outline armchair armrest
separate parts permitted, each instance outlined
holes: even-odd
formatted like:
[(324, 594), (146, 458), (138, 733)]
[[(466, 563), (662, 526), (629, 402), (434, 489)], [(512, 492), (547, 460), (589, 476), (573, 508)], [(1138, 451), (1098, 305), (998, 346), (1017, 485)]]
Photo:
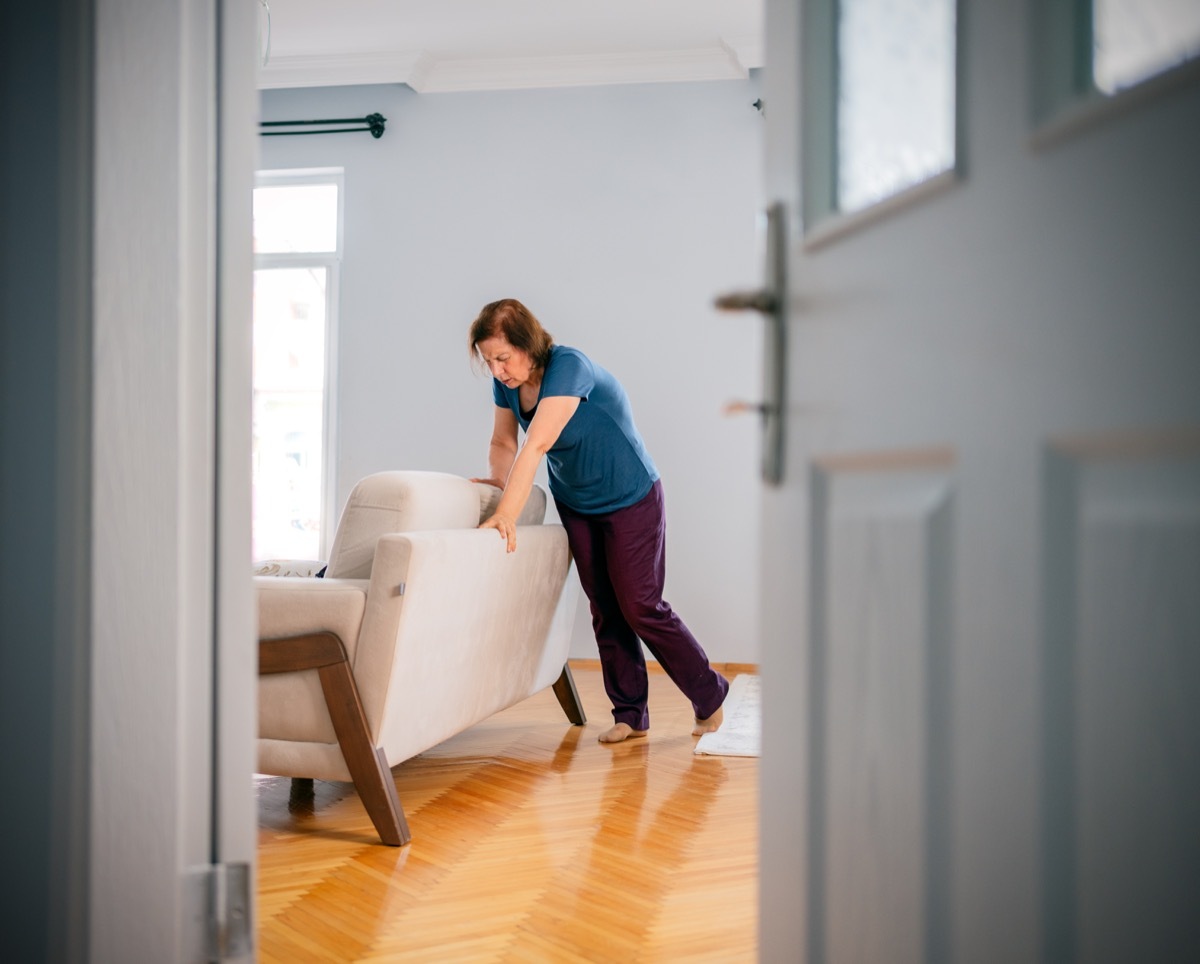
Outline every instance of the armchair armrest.
[(257, 598), (259, 622), (258, 634), (260, 639), (275, 638), (325, 631), (336, 633), (352, 656), (358, 639), (366, 603), (368, 584), (367, 580), (336, 580), (312, 578), (294, 578), (280, 579), (268, 576), (256, 576), (253, 581)]
[[(294, 578), (255, 577), (254, 584), (258, 608), (258, 630), (261, 657), (265, 640), (293, 640), (322, 635), (333, 635), (349, 662), (357, 649), (366, 601), (367, 581)], [(300, 670), (259, 675), (258, 726), (261, 758), (263, 741), (284, 746), (297, 742), (333, 746), (338, 740), (326, 703), (324, 686), (316, 670)], [(334, 748), (324, 766), (297, 773), (288, 770), (287, 753), (276, 754), (263, 771), (333, 779), (347, 779), (343, 763)]]

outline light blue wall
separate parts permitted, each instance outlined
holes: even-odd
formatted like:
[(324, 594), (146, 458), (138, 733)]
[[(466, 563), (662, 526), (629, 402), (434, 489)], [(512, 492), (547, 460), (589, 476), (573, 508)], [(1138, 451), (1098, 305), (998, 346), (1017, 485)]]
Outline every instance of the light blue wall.
[[(631, 395), (638, 424), (663, 477), (668, 507), (668, 598), (716, 661), (757, 662), (758, 442), (754, 420), (722, 416), (725, 401), (756, 398), (761, 375), (759, 321), (713, 311), (714, 294), (759, 283), (762, 118), (752, 105), (759, 95), (759, 80), (419, 95), (402, 85), (263, 91), (264, 121), (385, 114), (388, 129), (379, 141), (365, 133), (261, 138), (262, 169), (337, 166), (345, 169), (345, 254), (342, 275), (337, 406), (337, 505), (361, 476), (381, 469), (418, 468), (483, 475), (492, 417), (489, 382), (469, 368), (466, 330), (483, 303), (509, 295), (524, 300), (560, 343), (579, 347), (618, 375)], [(596, 656), (586, 613), (579, 614), (572, 655)]]

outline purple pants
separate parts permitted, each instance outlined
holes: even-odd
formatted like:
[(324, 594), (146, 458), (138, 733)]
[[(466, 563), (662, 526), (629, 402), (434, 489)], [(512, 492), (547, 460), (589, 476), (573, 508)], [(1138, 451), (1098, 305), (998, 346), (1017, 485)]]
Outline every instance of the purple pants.
[(584, 515), (555, 500), (584, 591), (589, 600), (606, 690), (613, 705), (613, 719), (636, 730), (649, 729), (647, 671), (641, 641), (680, 690), (691, 702), (697, 719), (709, 718), (723, 704), (729, 681), (710, 667), (705, 651), (662, 596), (665, 577), (665, 512), (661, 481), (656, 481), (648, 494), (636, 504), (607, 514)]

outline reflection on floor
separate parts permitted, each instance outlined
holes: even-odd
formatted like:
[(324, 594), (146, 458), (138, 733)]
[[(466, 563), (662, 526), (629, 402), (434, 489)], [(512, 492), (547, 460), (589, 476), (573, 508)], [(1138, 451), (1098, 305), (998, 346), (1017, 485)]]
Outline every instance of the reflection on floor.
[[(612, 722), (597, 663), (585, 661), (571, 665), (590, 722), (584, 727), (570, 726), (549, 689), (393, 769), (414, 840), (404, 848), (382, 847), (351, 785), (319, 782), (307, 787), (284, 778), (258, 777), (259, 849), (257, 924), (260, 962), (338, 961), (694, 961), (751, 962), (757, 958), (758, 759), (695, 756), (691, 707), (662, 672), (651, 672), (650, 736), (609, 747), (595, 737)], [(727, 677), (754, 667), (728, 667)]]

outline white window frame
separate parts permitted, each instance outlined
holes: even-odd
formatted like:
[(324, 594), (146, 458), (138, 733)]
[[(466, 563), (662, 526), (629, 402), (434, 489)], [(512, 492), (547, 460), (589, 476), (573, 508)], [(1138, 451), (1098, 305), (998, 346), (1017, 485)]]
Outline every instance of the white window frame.
[(316, 184), (336, 184), (338, 201), (335, 250), (331, 252), (305, 252), (255, 253), (254, 270), (267, 269), (321, 267), (327, 271), (326, 304), (324, 395), (322, 443), (322, 492), (319, 541), (319, 559), (327, 560), (337, 515), (336, 494), (337, 476), (335, 455), (336, 451), (338, 310), (340, 303), (340, 273), (344, 236), (344, 168), (312, 168), (308, 169), (262, 170), (256, 172), (255, 187), (294, 186)]

